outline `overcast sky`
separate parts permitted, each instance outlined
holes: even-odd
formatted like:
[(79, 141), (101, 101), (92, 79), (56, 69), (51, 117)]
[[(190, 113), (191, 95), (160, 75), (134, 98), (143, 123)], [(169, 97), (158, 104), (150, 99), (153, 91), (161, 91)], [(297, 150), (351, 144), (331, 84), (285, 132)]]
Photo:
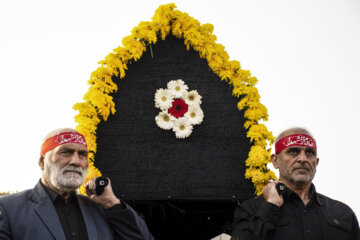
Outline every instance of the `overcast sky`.
[[(360, 163), (358, 138), (360, 134), (359, 120), (360, 114), (360, 0), (288, 1), (248, 0), (196, 1), (180, 0), (175, 2), (179, 10), (187, 13), (202, 23), (214, 24), (214, 33), (218, 38), (218, 42), (224, 45), (232, 60), (240, 61), (242, 68), (250, 70), (259, 80), (257, 87), (261, 96), (261, 102), (268, 108), (269, 120), (266, 125), (275, 135), (287, 127), (300, 126), (308, 127), (317, 140), (320, 160), (314, 182), (318, 191), (348, 204), (360, 216), (359, 172)], [(51, 130), (61, 127), (75, 127), (73, 105), (81, 101), (88, 88), (87, 81), (102, 59), (115, 48), (121, 44), (122, 38), (129, 35), (132, 28), (142, 21), (149, 21), (160, 4), (171, 3), (164, 1), (47, 1), (0, 1), (0, 80), (0, 134), (1, 158), (0, 191), (21, 190), (34, 187), (41, 174), (37, 164), (42, 137)]]

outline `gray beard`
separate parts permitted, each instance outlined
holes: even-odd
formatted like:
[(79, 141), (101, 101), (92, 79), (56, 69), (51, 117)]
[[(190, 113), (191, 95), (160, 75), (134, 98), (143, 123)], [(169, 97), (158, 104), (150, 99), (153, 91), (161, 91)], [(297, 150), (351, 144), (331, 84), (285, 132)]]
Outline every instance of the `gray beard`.
[(59, 190), (68, 192), (73, 191), (79, 188), (83, 183), (85, 179), (87, 173), (87, 169), (82, 169), (81, 167), (77, 167), (69, 165), (65, 165), (62, 169), (61, 166), (57, 164), (52, 162), (51, 160), (47, 159), (44, 164), (44, 175), (48, 182), (49, 181), (52, 186)]

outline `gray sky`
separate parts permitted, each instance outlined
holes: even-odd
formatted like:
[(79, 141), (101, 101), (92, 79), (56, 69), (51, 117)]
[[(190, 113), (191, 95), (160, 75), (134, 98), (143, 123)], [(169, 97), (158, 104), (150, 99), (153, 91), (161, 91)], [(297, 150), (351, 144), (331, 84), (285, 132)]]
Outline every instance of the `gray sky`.
[[(317, 139), (320, 161), (314, 182), (319, 192), (347, 203), (360, 216), (359, 172), (360, 162), (357, 139), (360, 135), (358, 120), (360, 116), (360, 1), (354, 0), (282, 1), (252, 0), (195, 1), (184, 0), (175, 2), (179, 10), (187, 13), (202, 23), (214, 24), (214, 33), (218, 38), (218, 42), (224, 45), (231, 59), (240, 61), (242, 68), (250, 70), (259, 80), (257, 87), (261, 96), (261, 102), (268, 108), (269, 120), (266, 125), (275, 135), (287, 127), (300, 126), (307, 127)], [(88, 88), (87, 81), (102, 59), (115, 48), (121, 44), (122, 38), (130, 34), (131, 29), (143, 21), (150, 21), (158, 5), (170, 2), (162, 1), (69, 1), (41, 1), (16, 0), (0, 2), (0, 63), (1, 69), (0, 106), (1, 158), (0, 191), (19, 190), (33, 187), (41, 176), (37, 163), (42, 138), (50, 130), (64, 126), (75, 127), (73, 105), (81, 101)]]

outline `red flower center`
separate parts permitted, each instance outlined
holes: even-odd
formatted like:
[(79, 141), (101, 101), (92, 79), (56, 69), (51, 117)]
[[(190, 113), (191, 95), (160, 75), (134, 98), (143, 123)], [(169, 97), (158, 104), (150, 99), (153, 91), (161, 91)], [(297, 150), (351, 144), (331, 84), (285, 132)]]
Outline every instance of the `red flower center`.
[(177, 118), (183, 117), (184, 115), (188, 110), (188, 106), (183, 99), (174, 99), (172, 103), (172, 107), (168, 109), (168, 113)]

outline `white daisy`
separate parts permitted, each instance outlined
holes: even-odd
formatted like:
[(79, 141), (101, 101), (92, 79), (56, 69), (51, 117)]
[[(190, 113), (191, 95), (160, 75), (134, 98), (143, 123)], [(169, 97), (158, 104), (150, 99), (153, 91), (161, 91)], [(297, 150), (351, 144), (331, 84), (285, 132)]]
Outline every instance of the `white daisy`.
[(192, 124), (196, 125), (200, 124), (203, 120), (204, 116), (204, 114), (202, 110), (199, 105), (190, 105), (188, 111), (185, 115), (185, 116), (189, 121)]
[(181, 79), (177, 79), (179, 80), (172, 80), (168, 82), (167, 87), (175, 97), (176, 98), (180, 98), (187, 93), (188, 87)]
[(155, 107), (159, 108), (163, 110), (167, 109), (172, 106), (172, 103), (174, 95), (167, 89), (161, 89), (163, 88), (159, 89), (158, 89), (155, 94)]
[(173, 130), (174, 131), (177, 138), (183, 139), (187, 137), (189, 137), (192, 132), (193, 127), (190, 122), (189, 122), (187, 118), (183, 117), (183, 118), (176, 119), (174, 123)]
[(174, 117), (167, 113), (167, 111), (161, 111), (158, 116), (155, 117), (156, 124), (161, 128), (165, 130), (168, 130), (173, 128), (175, 119)]
[(185, 102), (189, 105), (194, 105), (192, 104), (199, 105), (203, 102), (201, 100), (202, 98), (197, 91), (198, 90), (191, 90), (193, 91), (186, 92), (184, 96), (184, 98)]

